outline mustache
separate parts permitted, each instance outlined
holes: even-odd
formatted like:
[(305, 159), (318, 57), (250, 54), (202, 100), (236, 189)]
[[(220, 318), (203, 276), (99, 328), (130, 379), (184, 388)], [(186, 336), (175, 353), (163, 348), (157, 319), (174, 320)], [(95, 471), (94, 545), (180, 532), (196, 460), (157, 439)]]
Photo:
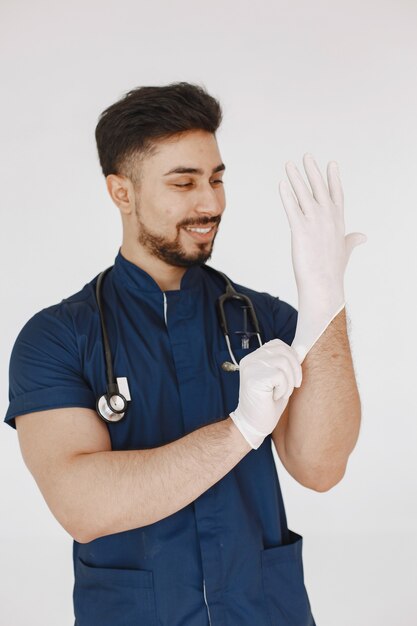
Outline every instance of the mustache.
[(214, 226), (220, 223), (221, 218), (215, 218), (217, 219), (210, 218), (206, 218), (204, 221), (183, 224), (182, 225), (181, 227), (203, 227)]

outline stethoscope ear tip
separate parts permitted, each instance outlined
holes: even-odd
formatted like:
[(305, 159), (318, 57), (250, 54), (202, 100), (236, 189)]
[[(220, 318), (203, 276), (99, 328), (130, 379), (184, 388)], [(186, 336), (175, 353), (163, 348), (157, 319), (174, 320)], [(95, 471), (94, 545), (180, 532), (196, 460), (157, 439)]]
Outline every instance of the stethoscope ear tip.
[(221, 366), (223, 370), (228, 372), (237, 371), (239, 370), (239, 366), (227, 361), (224, 361)]

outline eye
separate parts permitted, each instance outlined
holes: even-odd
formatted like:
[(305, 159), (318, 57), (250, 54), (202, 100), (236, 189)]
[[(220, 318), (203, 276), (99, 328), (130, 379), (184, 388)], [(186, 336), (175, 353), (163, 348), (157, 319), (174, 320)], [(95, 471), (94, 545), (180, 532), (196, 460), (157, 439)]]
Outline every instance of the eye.
[(223, 180), (219, 179), (212, 181), (214, 183), (218, 183), (223, 184)]
[(187, 183), (185, 184), (176, 184), (173, 186), (182, 187), (187, 187), (192, 185), (192, 183)]

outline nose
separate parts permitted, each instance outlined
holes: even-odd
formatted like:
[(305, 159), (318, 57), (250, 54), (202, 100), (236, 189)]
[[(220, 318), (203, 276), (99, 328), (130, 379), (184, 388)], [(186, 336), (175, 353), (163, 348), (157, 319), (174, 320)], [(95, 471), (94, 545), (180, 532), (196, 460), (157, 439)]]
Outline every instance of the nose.
[(224, 209), (224, 192), (219, 194), (219, 190), (213, 187), (209, 184), (203, 187), (199, 195), (195, 206), (196, 212), (200, 215), (216, 216), (222, 214)]

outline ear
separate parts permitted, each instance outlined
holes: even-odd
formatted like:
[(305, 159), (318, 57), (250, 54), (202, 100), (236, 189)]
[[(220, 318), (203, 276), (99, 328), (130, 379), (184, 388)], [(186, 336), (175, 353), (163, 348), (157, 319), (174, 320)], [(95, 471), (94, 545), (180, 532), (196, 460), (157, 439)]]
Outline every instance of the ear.
[(134, 210), (134, 192), (132, 183), (127, 176), (111, 174), (106, 177), (106, 184), (109, 195), (113, 201), (123, 214), (128, 215)]

